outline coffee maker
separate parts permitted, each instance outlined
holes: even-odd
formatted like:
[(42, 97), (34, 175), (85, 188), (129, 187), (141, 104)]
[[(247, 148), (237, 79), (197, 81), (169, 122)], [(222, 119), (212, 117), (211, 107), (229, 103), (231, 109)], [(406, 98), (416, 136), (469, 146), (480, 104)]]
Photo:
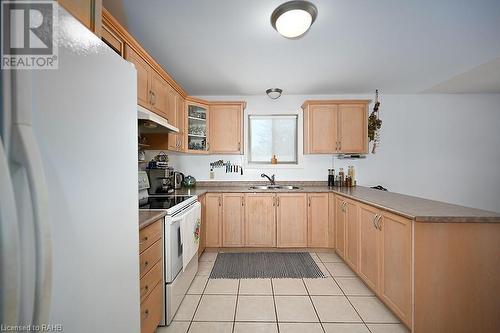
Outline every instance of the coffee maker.
[(147, 169), (148, 178), (150, 183), (149, 194), (170, 194), (174, 192), (174, 171), (172, 167), (167, 167), (160, 169)]

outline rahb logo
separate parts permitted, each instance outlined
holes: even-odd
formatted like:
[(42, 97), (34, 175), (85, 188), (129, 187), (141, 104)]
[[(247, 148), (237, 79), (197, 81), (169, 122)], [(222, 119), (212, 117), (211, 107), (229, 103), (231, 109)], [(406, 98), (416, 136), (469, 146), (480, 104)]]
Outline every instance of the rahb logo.
[(58, 6), (57, 1), (1, 1), (1, 69), (57, 69), (58, 65), (58, 50), (56, 41), (57, 17)]

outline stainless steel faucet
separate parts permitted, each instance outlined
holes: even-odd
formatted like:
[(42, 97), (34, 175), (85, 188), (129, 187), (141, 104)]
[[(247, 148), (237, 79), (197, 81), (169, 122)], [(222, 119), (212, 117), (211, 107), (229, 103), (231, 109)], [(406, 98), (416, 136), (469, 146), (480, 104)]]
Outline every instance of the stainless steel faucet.
[(266, 178), (270, 181), (271, 185), (275, 185), (275, 176), (274, 174), (270, 177), (267, 175), (263, 173), (262, 172), (261, 177)]

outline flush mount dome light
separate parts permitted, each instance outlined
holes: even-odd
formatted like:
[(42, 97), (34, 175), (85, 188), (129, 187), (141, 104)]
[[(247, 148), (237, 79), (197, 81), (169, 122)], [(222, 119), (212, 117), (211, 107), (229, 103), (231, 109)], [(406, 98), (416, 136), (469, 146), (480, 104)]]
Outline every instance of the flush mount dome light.
[(266, 94), (272, 99), (276, 99), (280, 97), (282, 93), (282, 89), (278, 88), (271, 88), (266, 90)]
[(277, 7), (273, 12), (271, 16), (271, 23), (274, 29), (278, 31), (283, 36), (290, 39), (297, 39), (304, 35), (309, 29), (314, 22), (317, 16), (317, 9), (315, 5), (307, 1), (289, 1)]

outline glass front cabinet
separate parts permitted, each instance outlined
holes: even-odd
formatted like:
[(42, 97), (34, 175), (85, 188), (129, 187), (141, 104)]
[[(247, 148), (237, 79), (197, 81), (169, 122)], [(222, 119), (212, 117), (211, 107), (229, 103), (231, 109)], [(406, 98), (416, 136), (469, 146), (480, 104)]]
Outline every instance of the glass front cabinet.
[(194, 153), (207, 154), (209, 149), (209, 144), (208, 139), (209, 135), (208, 130), (209, 132), (209, 110), (208, 106), (203, 104), (189, 101), (186, 102), (187, 112), (187, 152)]

